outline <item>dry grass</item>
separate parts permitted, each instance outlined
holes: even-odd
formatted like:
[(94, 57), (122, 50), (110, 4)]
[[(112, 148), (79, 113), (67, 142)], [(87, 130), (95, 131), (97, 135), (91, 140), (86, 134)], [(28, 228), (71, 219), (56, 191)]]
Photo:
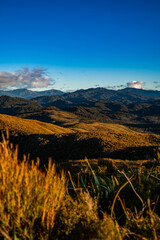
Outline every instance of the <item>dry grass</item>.
[[(82, 240), (93, 239), (123, 240), (126, 235), (130, 239), (159, 239), (159, 232), (160, 220), (158, 216), (152, 212), (150, 202), (148, 202), (149, 214), (145, 219), (142, 214), (134, 217), (133, 213), (128, 211), (124, 204), (124, 208), (127, 213), (128, 229), (120, 227), (115, 220), (103, 212), (103, 219), (99, 219), (98, 210), (98, 197), (90, 195), (91, 186), (94, 187), (94, 185), (86, 185), (86, 192), (82, 193), (76, 189), (74, 199), (70, 196), (66, 190), (66, 179), (63, 172), (56, 174), (55, 165), (49, 160), (47, 169), (42, 172), (39, 168), (39, 160), (28, 163), (25, 157), (22, 162), (18, 162), (17, 154), (18, 150), (13, 148), (11, 144), (3, 138), (3, 142), (0, 145), (0, 239), (34, 239), (39, 240), (78, 239)], [(125, 172), (119, 171), (115, 178), (118, 184), (113, 183), (113, 177), (105, 184), (105, 178), (102, 182), (107, 189), (103, 188), (103, 194), (109, 187), (116, 198), (112, 203), (112, 214), (118, 199), (119, 194), (124, 186), (120, 181), (121, 177), (119, 174), (123, 174), (127, 180), (132, 189), (131, 189), (139, 199), (142, 193), (138, 195), (139, 191), (135, 185), (133, 186), (130, 180), (128, 180), (130, 176), (126, 176)], [(88, 160), (85, 159), (93, 175), (99, 197), (101, 192), (101, 178), (97, 178), (96, 173), (92, 168)], [(153, 181), (159, 180), (159, 171), (158, 173)], [(126, 198), (127, 205), (129, 199)], [(109, 172), (109, 163), (107, 170)], [(77, 188), (82, 190), (81, 186)], [(117, 190), (113, 187), (115, 185)], [(142, 180), (140, 186), (142, 186)]]
[(92, 123), (80, 123), (75, 125), (74, 128), (76, 128), (86, 130), (86, 132), (95, 131), (102, 132), (106, 131), (105, 132), (113, 131), (111, 132), (127, 133), (134, 133), (136, 132), (122, 125), (118, 124), (102, 123), (98, 122), (94, 122)]
[(65, 127), (74, 125), (80, 122), (80, 120), (78, 116), (73, 113), (71, 113), (61, 110), (55, 109), (57, 110), (44, 110), (44, 112), (46, 112), (49, 116), (53, 122), (53, 123), (57, 124), (55, 123), (57, 122), (61, 124), (61, 126)]
[(134, 147), (155, 146), (159, 146), (160, 142), (160, 135), (145, 133), (140, 133), (132, 130), (122, 125), (116, 124), (98, 123), (86, 124), (82, 123), (78, 125), (79, 129), (78, 129), (80, 132), (83, 127), (83, 132), (79, 133), (79, 139), (86, 139), (95, 138), (99, 139), (102, 143), (104, 151), (114, 151), (127, 148), (130, 147)]
[[(55, 121), (63, 122), (62, 125), (67, 127), (61, 127), (57, 125), (29, 119), (24, 119), (16, 117), (5, 115), (0, 114), (0, 129), (8, 128), (8, 129), (19, 133), (30, 134), (40, 134), (57, 135), (61, 136), (67, 134), (75, 134), (78, 142), (79, 139), (84, 140), (89, 140), (93, 138), (99, 139), (99, 143), (100, 141), (104, 152), (109, 151), (115, 151), (131, 147), (158, 146), (160, 142), (160, 135), (146, 133), (142, 133), (132, 130), (127, 127), (118, 124), (102, 123), (97, 122), (87, 123), (82, 122), (78, 123), (75, 115), (61, 111), (55, 110), (55, 114), (53, 114), (54, 110), (50, 110), (50, 114), (55, 116), (53, 119), (58, 119)], [(56, 113), (58, 114), (56, 117)]]
[(46, 236), (50, 228), (54, 227), (54, 221), (56, 213), (60, 207), (62, 203), (65, 193), (66, 186), (65, 185), (66, 180), (63, 172), (59, 175), (56, 174), (55, 169), (55, 165), (51, 163), (51, 159), (49, 162), (47, 171), (43, 173), (39, 170), (39, 161), (29, 164), (24, 157), (24, 159), (22, 162), (18, 162), (17, 155), (17, 149), (13, 150), (9, 145), (8, 141), (4, 140), (0, 145), (0, 215), (0, 221), (1, 231), (8, 235), (12, 232), (18, 230), (18, 234), (21, 239), (34, 239), (35, 234), (38, 234), (34, 231), (38, 226), (39, 230), (39, 234), (41, 228), (45, 229), (41, 232), (46, 232)]
[(22, 119), (17, 117), (6, 115), (0, 114), (0, 129), (3, 129), (8, 128), (9, 130), (13, 130), (17, 132), (20, 132), (28, 134), (57, 134), (72, 133), (72, 130), (58, 126), (53, 124), (41, 122), (36, 120)]
[(56, 174), (55, 170), (55, 166), (49, 159), (48, 168), (44, 173), (39, 170), (39, 161), (35, 162), (33, 161), (29, 164), (25, 157), (22, 162), (19, 162), (17, 158), (17, 148), (13, 150), (13, 146), (8, 143), (4, 138), (2, 143), (0, 143), (0, 238), (4, 240), (19, 239), (30, 240), (34, 239), (38, 240), (49, 240), (68, 239), (77, 239), (77, 237), (82, 240), (89, 239), (95, 239), (122, 240), (125, 233), (113, 219), (105, 215), (102, 220), (98, 218), (97, 204), (97, 200), (91, 198), (88, 192), (78, 195), (74, 201), (66, 191), (66, 179), (63, 172), (60, 174)]

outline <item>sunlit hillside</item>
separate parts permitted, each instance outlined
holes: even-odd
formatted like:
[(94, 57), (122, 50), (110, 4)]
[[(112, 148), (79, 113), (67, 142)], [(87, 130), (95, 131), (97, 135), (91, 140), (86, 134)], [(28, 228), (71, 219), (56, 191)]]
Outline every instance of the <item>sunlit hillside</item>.
[(44, 114), (45, 112), (51, 120), (52, 122), (53, 123), (66, 127), (74, 125), (80, 122), (80, 119), (76, 114), (65, 111), (58, 109), (53, 109), (51, 110), (47, 109), (49, 110), (44, 110)]
[(94, 122), (95, 123), (80, 123), (75, 125), (73, 129), (79, 131), (79, 137), (81, 140), (84, 139), (88, 139), (95, 138), (100, 141), (100, 142), (103, 147), (103, 151), (115, 151), (120, 149), (124, 149), (132, 147), (132, 148), (136, 147), (151, 146), (158, 146), (160, 142), (160, 135), (146, 133), (142, 133), (132, 130), (127, 127), (118, 124), (114, 124)]
[[(136, 132), (125, 126), (119, 124), (103, 123), (90, 121), (80, 120), (73, 114), (58, 110), (49, 111), (50, 119), (49, 121), (54, 123), (49, 123), (31, 119), (26, 119), (5, 115), (0, 114), (0, 129), (2, 130), (9, 129), (10, 133), (13, 137), (12, 141), (19, 144), (21, 148), (21, 154), (30, 154), (33, 158), (43, 156), (44, 162), (47, 161), (48, 157), (53, 157), (58, 162), (65, 161), (71, 159), (82, 159), (86, 156), (89, 158), (96, 158), (103, 157), (125, 159), (153, 159), (153, 151), (154, 147), (159, 146), (160, 140), (160, 135)], [(18, 135), (18, 138), (14, 138)]]
[(24, 119), (7, 115), (0, 114), (0, 129), (4, 129), (6, 128), (10, 130), (15, 131), (19, 133), (32, 134), (59, 134), (68, 133), (72, 133), (72, 130), (61, 127), (53, 124), (41, 122), (36, 120)]

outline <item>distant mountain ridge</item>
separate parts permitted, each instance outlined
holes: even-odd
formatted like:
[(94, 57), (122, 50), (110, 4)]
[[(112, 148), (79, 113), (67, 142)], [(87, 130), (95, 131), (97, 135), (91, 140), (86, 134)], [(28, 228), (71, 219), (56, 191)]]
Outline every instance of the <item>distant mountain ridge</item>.
[(59, 90), (54, 89), (43, 91), (34, 91), (26, 89), (19, 89), (8, 91), (6, 91), (0, 90), (0, 96), (5, 95), (13, 97), (18, 97), (26, 99), (31, 99), (36, 98), (36, 100), (40, 101), (42, 105), (57, 101), (57, 100), (62, 101), (70, 101), (75, 103), (81, 103), (86, 101), (86, 99), (90, 101), (102, 100), (103, 101), (119, 101), (122, 103), (126, 103), (126, 104), (134, 102), (141, 102), (153, 100), (160, 99), (160, 91), (156, 90), (148, 90), (132, 88), (127, 88), (119, 90), (112, 90), (104, 88), (96, 88), (82, 89), (72, 92), (65, 93)]
[[(160, 98), (156, 97), (152, 97), (144, 96), (140, 94), (131, 94), (115, 91), (110, 91), (103, 89), (91, 89), (87, 90), (83, 90), (77, 91), (73, 93), (67, 93), (61, 96), (56, 95), (39, 97), (31, 100), (6, 96), (0, 96), (0, 114), (5, 114), (15, 116), (19, 116), (23, 118), (35, 119), (46, 122), (50, 122), (54, 121), (61, 126), (61, 121), (58, 116), (62, 115), (61, 118), (62, 120), (64, 113), (63, 111), (68, 112), (69, 115), (65, 119), (72, 118), (72, 117), (80, 122), (85, 119), (85, 121), (95, 121), (107, 123), (113, 123), (124, 124), (124, 125), (142, 129), (156, 133), (160, 134)], [(75, 117), (73, 117), (73, 113)]]
[(66, 105), (66, 100), (68, 104), (69, 102), (73, 105), (85, 105), (85, 104), (97, 101), (117, 101), (124, 104), (137, 103), (155, 100), (160, 99), (160, 91), (147, 90), (139, 89), (132, 89), (128, 88), (121, 90), (110, 90), (103, 88), (88, 88), (90, 89), (82, 90), (78, 90), (74, 92), (70, 93), (66, 93), (60, 96), (56, 95), (57, 96), (43, 96), (35, 98), (35, 100), (39, 102), (41, 105), (46, 106), (55, 106), (59, 107), (60, 102)]
[(119, 91), (130, 93), (134, 93), (139, 94), (150, 97), (159, 97), (160, 95), (160, 91), (156, 90), (147, 90), (143, 89), (131, 88), (125, 88)]
[(27, 99), (30, 99), (35, 98), (40, 96), (51, 95), (62, 95), (65, 93), (59, 90), (54, 89), (43, 91), (34, 91), (26, 89), (17, 89), (15, 90), (6, 91), (0, 90), (0, 96), (4, 95), (12, 97), (19, 97)]

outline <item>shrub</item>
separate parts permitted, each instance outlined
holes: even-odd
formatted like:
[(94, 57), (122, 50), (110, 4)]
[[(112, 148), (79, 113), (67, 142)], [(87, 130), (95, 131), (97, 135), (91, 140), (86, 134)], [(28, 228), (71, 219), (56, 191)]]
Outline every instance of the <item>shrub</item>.
[(123, 239), (123, 236), (127, 233), (122, 229), (120, 229), (119, 225), (108, 216), (104, 214), (102, 219), (98, 218), (97, 203), (97, 199), (92, 199), (88, 193), (82, 193), (78, 195), (78, 199), (73, 201), (69, 196), (66, 202), (65, 200), (63, 207), (62, 205), (59, 214), (55, 217), (57, 217), (52, 239), (56, 239), (75, 240), (77, 239), (82, 240), (95, 240), (99, 239), (106, 240), (118, 240)]

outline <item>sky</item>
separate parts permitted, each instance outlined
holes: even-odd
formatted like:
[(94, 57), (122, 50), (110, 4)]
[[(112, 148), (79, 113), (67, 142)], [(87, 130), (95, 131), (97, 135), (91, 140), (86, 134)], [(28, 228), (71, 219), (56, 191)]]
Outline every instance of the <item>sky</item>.
[(41, 90), (54, 88), (66, 91), (92, 87), (104, 87), (112, 89), (127, 87), (133, 87), (149, 89), (160, 90), (160, 16), (159, 12), (160, 8), (160, 0), (38, 0), (0, 0), (0, 89), (26, 88)]

